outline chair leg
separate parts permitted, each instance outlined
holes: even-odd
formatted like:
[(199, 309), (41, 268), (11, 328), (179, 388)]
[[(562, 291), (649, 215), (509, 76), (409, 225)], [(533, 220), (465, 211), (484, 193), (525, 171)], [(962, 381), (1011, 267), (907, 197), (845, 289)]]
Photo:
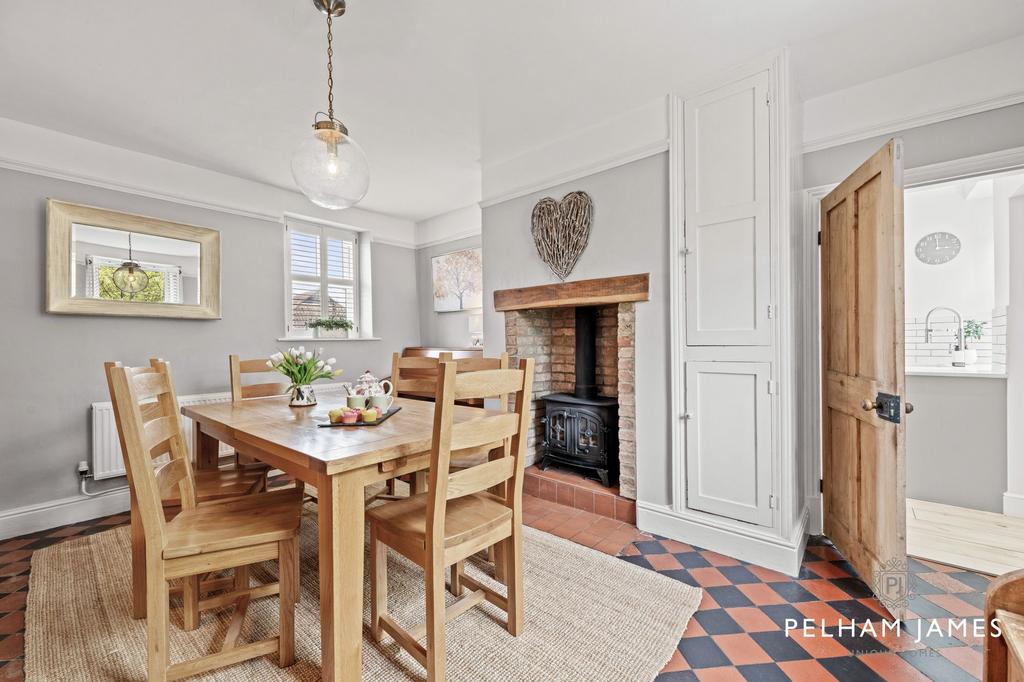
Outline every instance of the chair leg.
[(247, 590), (250, 588), (250, 580), (249, 565), (236, 567), (234, 570), (234, 591)]
[(494, 579), (505, 585), (507, 580), (506, 570), (507, 564), (506, 557), (507, 553), (505, 544), (499, 542), (488, 549), (489, 559), (493, 562), (494, 568)]
[(279, 542), (279, 583), (280, 587), (279, 604), (279, 643), (278, 666), (285, 667), (292, 665), (295, 661), (294, 641), (295, 621), (295, 606), (298, 581), (297, 564), (295, 558), (298, 552), (298, 537)]
[(295, 539), (294, 564), (296, 586), (294, 592), (294, 603), (296, 604), (300, 603), (301, 584), (301, 544), (298, 534)]
[(169, 587), (164, 574), (162, 560), (148, 561), (147, 600), (147, 665), (149, 682), (163, 682), (167, 679), (168, 657), (169, 593)]
[(370, 564), (371, 612), (370, 625), (371, 633), (375, 641), (382, 642), (383, 632), (380, 617), (387, 613), (387, 595), (388, 591), (387, 578), (387, 567), (388, 549), (386, 545), (378, 540), (376, 528), (371, 522), (370, 529)]
[(445, 609), (445, 568), (441, 556), (429, 556), (425, 572), (426, 590), (426, 664), (428, 682), (438, 682), (446, 679), (445, 635), (446, 614)]
[(183, 603), (183, 629), (186, 631), (194, 630), (199, 627), (200, 619), (199, 604), (200, 576), (195, 575), (183, 578), (183, 589), (182, 593)]
[(505, 541), (505, 574), (507, 589), (508, 604), (507, 617), (507, 631), (514, 636), (521, 634), (523, 625), (523, 579), (522, 556), (522, 528), (521, 523), (513, 522), (512, 536)]
[(463, 589), (461, 578), (464, 571), (464, 561), (458, 561), (450, 567), (450, 592), (457, 597), (462, 595)]
[(131, 535), (132, 585), (132, 615), (134, 619), (141, 619), (146, 618), (147, 592), (147, 581), (146, 558), (145, 536), (140, 514), (132, 491), (131, 497), (130, 531)]

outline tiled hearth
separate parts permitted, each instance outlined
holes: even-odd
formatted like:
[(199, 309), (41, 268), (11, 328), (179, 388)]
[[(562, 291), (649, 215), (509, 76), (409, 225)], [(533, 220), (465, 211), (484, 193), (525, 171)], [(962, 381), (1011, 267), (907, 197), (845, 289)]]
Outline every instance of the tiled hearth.
[(617, 487), (607, 488), (594, 480), (585, 478), (578, 473), (554, 467), (543, 470), (531, 465), (525, 472), (524, 490), (526, 494), (571, 508), (581, 510), (634, 525), (637, 513), (635, 501), (621, 496)]

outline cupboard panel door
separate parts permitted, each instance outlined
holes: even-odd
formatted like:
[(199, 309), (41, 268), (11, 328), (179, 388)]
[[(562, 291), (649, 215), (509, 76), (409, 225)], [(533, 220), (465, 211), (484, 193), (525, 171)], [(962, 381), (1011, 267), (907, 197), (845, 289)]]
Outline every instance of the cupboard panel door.
[(687, 506), (693, 509), (765, 526), (773, 525), (770, 503), (772, 468), (771, 439), (771, 398), (769, 394), (770, 363), (750, 362), (687, 362), (685, 373), (687, 414), (686, 433)]
[(684, 107), (685, 125), (684, 161), (686, 262), (685, 267), (687, 344), (692, 345), (770, 345), (771, 337), (769, 320), (770, 286), (769, 136), (768, 71), (687, 100)]

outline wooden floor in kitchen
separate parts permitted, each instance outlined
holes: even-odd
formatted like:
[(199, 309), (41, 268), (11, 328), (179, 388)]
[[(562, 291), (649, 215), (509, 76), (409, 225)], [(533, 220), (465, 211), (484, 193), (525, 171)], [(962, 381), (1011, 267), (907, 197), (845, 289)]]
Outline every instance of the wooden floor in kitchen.
[(907, 499), (907, 547), (908, 555), (991, 575), (996, 575), (1024, 568), (1024, 519), (988, 512), (918, 500)]

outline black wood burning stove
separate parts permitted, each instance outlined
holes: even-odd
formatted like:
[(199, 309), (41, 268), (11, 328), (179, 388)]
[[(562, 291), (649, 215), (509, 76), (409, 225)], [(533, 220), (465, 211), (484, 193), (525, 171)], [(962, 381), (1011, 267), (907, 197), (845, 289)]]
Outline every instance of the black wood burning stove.
[(617, 485), (619, 472), (618, 447), (618, 399), (597, 396), (596, 375), (596, 343), (597, 309), (593, 307), (578, 307), (575, 311), (575, 394), (555, 393), (539, 398), (545, 404), (544, 435), (541, 457), (538, 466), (545, 470), (552, 462), (595, 471), (604, 486)]

